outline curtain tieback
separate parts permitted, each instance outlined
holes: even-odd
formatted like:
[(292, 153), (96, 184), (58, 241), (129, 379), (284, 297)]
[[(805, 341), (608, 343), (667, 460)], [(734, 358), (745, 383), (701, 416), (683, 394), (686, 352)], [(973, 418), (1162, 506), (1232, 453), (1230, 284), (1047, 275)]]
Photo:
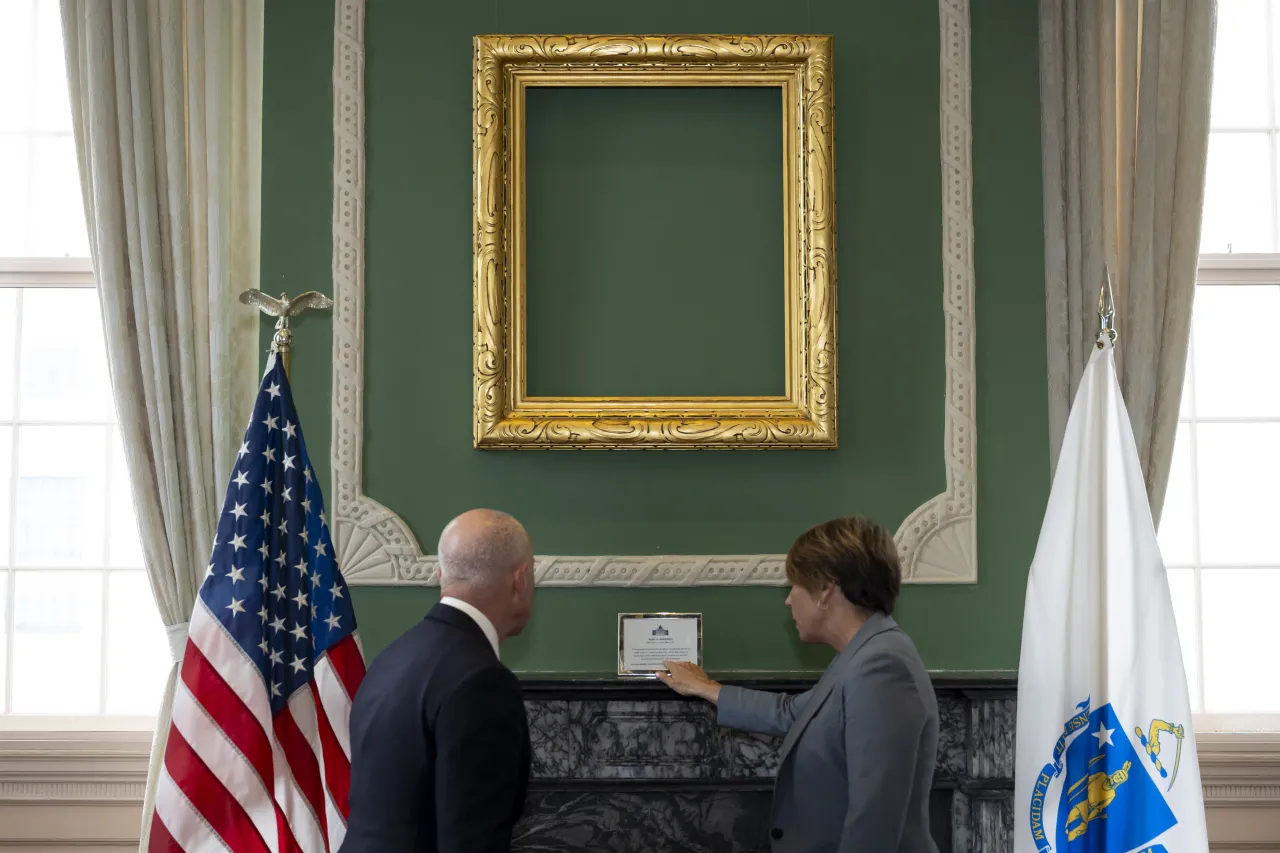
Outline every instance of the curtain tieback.
[(165, 628), (172, 660), (176, 665), (182, 662), (189, 630), (189, 622), (182, 622)]

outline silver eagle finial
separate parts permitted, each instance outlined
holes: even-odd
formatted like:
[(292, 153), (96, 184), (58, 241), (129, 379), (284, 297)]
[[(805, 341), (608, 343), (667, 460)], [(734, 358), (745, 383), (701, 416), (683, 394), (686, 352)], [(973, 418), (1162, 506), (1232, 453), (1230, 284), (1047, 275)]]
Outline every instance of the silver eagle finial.
[(254, 287), (239, 294), (239, 302), (256, 307), (264, 314), (277, 318), (271, 350), (281, 355), (285, 372), (289, 372), (292, 335), (289, 319), (309, 309), (328, 309), (333, 307), (333, 300), (318, 291), (308, 291), (292, 298), (286, 293), (282, 292), (279, 298), (274, 298)]

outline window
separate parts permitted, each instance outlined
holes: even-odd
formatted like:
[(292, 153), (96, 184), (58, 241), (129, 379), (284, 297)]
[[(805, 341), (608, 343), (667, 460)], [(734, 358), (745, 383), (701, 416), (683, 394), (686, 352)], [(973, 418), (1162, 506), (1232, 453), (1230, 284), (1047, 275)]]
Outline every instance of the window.
[(1171, 475), (1159, 533), (1170, 581), (1194, 711), (1205, 716), (1207, 728), (1280, 728), (1280, 679), (1274, 678), (1274, 652), (1280, 648), (1280, 624), (1273, 611), (1280, 598), (1280, 398), (1280, 117), (1280, 4), (1270, 0), (1235, 0), (1219, 3), (1210, 135), (1200, 262), (1189, 354)]
[(0, 727), (149, 725), (159, 705), (169, 650), (143, 567), (126, 468), (111, 395), (98, 298), (91, 270), (72, 131), (57, 0), (10, 0), (0, 5), (0, 77), (24, 84), (0, 86)]

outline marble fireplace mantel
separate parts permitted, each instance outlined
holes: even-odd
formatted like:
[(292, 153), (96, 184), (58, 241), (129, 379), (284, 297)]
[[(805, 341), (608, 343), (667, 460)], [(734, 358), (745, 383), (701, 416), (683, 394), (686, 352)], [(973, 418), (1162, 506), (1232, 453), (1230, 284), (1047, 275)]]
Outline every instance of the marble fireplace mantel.
[[(714, 708), (703, 701), (681, 698), (659, 683), (599, 679), (524, 680), (533, 751), (532, 777), (525, 815), (516, 831), (515, 849), (529, 851), (607, 850), (614, 851), (768, 851), (768, 808), (777, 762), (777, 739), (727, 730), (716, 725)], [(1016, 682), (1006, 679), (938, 678), (934, 680), (941, 716), (941, 735), (931, 808), (933, 829), (941, 853), (984, 853), (1011, 849), (1015, 704)], [(813, 679), (755, 681), (738, 679), (728, 682), (769, 690), (799, 693), (812, 685)]]

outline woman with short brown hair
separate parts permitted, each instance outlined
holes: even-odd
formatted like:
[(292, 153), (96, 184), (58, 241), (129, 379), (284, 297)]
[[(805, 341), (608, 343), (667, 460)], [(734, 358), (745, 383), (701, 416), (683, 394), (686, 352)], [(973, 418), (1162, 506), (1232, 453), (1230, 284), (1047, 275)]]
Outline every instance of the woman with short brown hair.
[(718, 684), (692, 663), (671, 662), (659, 678), (682, 695), (698, 696), (718, 705), (720, 725), (783, 737), (772, 808), (772, 850), (777, 851), (876, 851), (882, 853), (937, 853), (929, 829), (928, 805), (938, 742), (938, 710), (930, 678), (914, 646), (891, 617), (901, 585), (901, 569), (891, 535), (876, 523), (858, 516), (835, 519), (813, 527), (798, 538), (787, 553), (786, 572), (792, 587), (787, 599), (802, 642), (829, 644), (838, 652), (813, 689), (795, 696)]

